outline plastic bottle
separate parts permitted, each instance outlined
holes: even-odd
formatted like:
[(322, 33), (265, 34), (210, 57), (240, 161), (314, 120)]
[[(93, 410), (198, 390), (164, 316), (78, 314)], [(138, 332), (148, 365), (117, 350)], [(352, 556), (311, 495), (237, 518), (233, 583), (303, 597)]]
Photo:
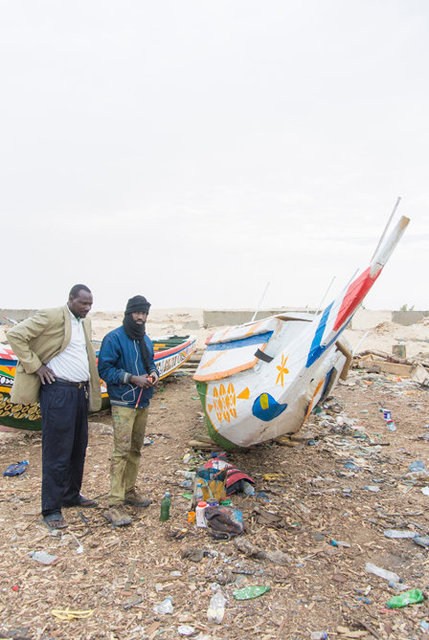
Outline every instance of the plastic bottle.
[(365, 567), (366, 571), (385, 579), (390, 582), (396, 583), (401, 581), (400, 577), (396, 573), (386, 570), (371, 563), (366, 563)]
[(163, 498), (162, 497), (161, 505), (160, 516), (159, 520), (163, 522), (168, 520), (170, 515), (169, 513), (170, 509), (171, 501), (169, 492), (166, 492)]
[(207, 506), (207, 502), (203, 501), (199, 501), (195, 510), (196, 514), (196, 523), (197, 527), (205, 527), (207, 526), (204, 515), (205, 509)]
[(224, 616), (226, 599), (219, 589), (211, 598), (207, 612), (207, 618), (210, 623), (221, 624)]
[(3, 476), (15, 476), (20, 475), (26, 471), (28, 466), (28, 461), (22, 461), (17, 463), (16, 463), (9, 465), (9, 466), (3, 474)]
[(243, 479), (242, 483), (243, 489), (243, 493), (246, 495), (255, 495), (255, 490), (253, 485), (247, 481)]
[(202, 499), (203, 495), (202, 486), (203, 482), (202, 478), (196, 477), (194, 481), (194, 489), (193, 496), (194, 504), (198, 501)]
[(393, 539), (397, 539), (414, 538), (418, 537), (418, 533), (414, 531), (410, 530), (397, 530), (389, 529), (384, 531), (384, 535), (389, 538)]

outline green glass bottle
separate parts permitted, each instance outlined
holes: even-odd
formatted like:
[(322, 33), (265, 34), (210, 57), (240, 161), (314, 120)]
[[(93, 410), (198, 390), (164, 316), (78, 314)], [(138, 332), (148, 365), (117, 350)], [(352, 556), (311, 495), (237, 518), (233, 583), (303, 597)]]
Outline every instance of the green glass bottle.
[(163, 522), (168, 520), (170, 515), (169, 513), (170, 509), (171, 501), (169, 492), (166, 492), (163, 498), (162, 497), (161, 505), (160, 516), (159, 520)]

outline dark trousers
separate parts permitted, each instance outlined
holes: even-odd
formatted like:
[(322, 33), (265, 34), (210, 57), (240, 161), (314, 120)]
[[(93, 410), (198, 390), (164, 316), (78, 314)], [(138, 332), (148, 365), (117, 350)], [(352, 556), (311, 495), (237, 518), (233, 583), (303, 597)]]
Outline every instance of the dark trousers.
[(82, 482), (85, 457), (88, 440), (88, 407), (87, 392), (85, 388), (69, 385), (59, 382), (41, 385), (40, 394), (40, 403), (42, 418), (42, 516), (60, 512), (63, 505), (75, 502), (79, 496)]

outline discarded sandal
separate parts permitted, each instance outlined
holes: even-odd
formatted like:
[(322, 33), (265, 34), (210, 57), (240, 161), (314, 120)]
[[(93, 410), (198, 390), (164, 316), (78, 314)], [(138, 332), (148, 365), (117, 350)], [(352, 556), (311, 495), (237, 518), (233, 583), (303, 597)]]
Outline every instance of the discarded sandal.
[(122, 512), (117, 507), (112, 507), (104, 514), (106, 519), (115, 527), (126, 526), (131, 524), (132, 520), (128, 515)]

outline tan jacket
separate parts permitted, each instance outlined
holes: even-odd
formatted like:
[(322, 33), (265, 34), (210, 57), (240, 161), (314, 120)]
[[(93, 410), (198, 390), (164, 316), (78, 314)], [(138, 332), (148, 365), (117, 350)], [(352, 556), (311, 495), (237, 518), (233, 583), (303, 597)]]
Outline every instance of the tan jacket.
[[(7, 334), (7, 338), (15, 354), (19, 360), (11, 393), (11, 401), (15, 403), (31, 403), (39, 400), (40, 379), (36, 372), (42, 364), (45, 364), (65, 349), (71, 340), (71, 322), (69, 309), (67, 305), (59, 308), (42, 310), (10, 329)], [(101, 398), (100, 381), (98, 373), (95, 354), (91, 341), (91, 324), (89, 319), (82, 319), (89, 364), (90, 378), (89, 409), (93, 412), (101, 409)]]

